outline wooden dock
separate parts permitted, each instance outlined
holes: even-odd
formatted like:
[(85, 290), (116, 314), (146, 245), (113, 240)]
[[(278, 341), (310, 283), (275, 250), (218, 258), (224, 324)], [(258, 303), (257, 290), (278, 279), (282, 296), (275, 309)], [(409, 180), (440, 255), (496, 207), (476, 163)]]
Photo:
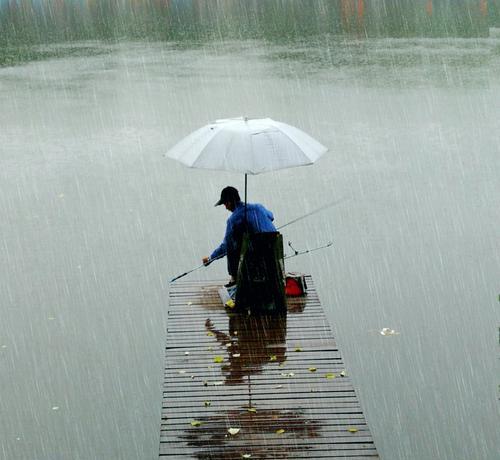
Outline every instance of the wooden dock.
[(307, 277), (308, 293), (306, 297), (288, 299), (288, 315), (280, 317), (258, 317), (226, 312), (217, 292), (222, 282), (178, 282), (171, 285), (167, 326), (166, 358), (160, 441), (160, 459), (202, 459), (233, 460), (245, 458), (255, 459), (316, 459), (339, 458), (360, 459), (378, 457), (374, 443), (346, 369), (310, 277)]

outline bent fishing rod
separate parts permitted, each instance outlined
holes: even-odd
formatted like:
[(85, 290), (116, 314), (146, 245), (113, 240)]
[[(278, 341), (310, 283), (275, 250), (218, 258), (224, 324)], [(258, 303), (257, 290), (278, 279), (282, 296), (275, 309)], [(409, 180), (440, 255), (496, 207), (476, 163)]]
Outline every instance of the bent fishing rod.
[[(292, 224), (304, 219), (321, 211), (340, 204), (351, 198), (349, 197), (344, 197), (329, 203), (306, 214), (292, 220), (281, 226), (276, 229), (280, 230), (285, 227)], [(218, 257), (210, 260), (209, 259), (208, 263), (204, 263), (177, 276), (170, 280), (170, 283), (174, 282), (179, 279), (191, 273), (209, 265), (213, 262), (225, 256), (226, 255), (222, 255)], [(330, 242), (327, 245), (305, 251), (299, 253), (292, 248), (296, 254), (290, 256), (284, 257), (287, 258), (294, 257), (298, 255), (304, 254), (328, 247), (334, 243)]]
[(325, 205), (310, 212), (292, 220), (281, 226), (276, 229), (280, 230), (285, 227), (292, 224), (304, 219), (319, 212), (332, 207), (340, 204), (350, 199), (350, 197), (346, 196), (331, 202)]
[(293, 248), (291, 243), (289, 240), (288, 245), (294, 252), (294, 254), (282, 257), (285, 259), (283, 260), (292, 258), (297, 256), (302, 255), (309, 253), (314, 252), (321, 249), (327, 248), (333, 245), (333, 242), (331, 241), (324, 245), (316, 247), (316, 248), (304, 250), (302, 251), (298, 251), (294, 248)]

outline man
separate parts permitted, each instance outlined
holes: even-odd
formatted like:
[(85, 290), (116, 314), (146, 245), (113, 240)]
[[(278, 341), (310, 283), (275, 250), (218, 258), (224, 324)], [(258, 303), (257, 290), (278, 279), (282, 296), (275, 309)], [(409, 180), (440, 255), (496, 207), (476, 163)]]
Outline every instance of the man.
[(204, 264), (207, 265), (216, 259), (227, 255), (227, 260), (228, 272), (231, 278), (226, 287), (233, 286), (236, 282), (242, 239), (245, 232), (252, 233), (277, 232), (273, 222), (274, 218), (272, 213), (260, 204), (242, 203), (237, 189), (228, 185), (222, 190), (220, 199), (214, 206), (224, 205), (228, 211), (232, 213), (227, 222), (225, 235), (223, 240), (219, 247), (215, 249), (211, 255), (202, 259)]

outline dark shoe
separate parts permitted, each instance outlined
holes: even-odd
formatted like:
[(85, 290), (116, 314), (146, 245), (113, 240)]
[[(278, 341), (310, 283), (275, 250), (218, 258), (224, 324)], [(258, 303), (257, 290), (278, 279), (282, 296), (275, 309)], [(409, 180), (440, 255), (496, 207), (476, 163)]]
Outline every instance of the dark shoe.
[(229, 288), (236, 285), (236, 281), (231, 279), (228, 283), (224, 285), (224, 287)]

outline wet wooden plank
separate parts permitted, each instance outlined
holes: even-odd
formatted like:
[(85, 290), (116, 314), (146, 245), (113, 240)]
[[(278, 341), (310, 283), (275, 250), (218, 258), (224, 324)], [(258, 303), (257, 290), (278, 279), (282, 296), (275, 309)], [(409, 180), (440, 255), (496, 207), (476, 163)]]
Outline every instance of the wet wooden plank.
[[(288, 314), (284, 317), (256, 317), (225, 311), (217, 291), (224, 282), (178, 282), (171, 286), (167, 325), (166, 358), (160, 432), (160, 458), (227, 459), (312, 459), (340, 458), (361, 459), (379, 457), (350, 378), (310, 277), (308, 277), (308, 296), (288, 300)], [(238, 428), (239, 432), (233, 435), (228, 432), (228, 428)]]

